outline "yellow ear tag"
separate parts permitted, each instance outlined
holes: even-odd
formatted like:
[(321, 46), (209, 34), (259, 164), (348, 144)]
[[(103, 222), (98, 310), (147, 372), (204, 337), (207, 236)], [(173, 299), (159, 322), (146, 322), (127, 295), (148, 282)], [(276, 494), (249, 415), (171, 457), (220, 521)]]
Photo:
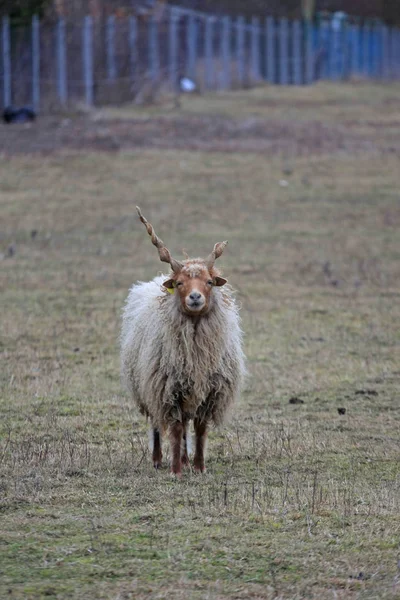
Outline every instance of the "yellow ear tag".
[(172, 295), (173, 293), (174, 295), (175, 289), (175, 288), (166, 288), (167, 292)]

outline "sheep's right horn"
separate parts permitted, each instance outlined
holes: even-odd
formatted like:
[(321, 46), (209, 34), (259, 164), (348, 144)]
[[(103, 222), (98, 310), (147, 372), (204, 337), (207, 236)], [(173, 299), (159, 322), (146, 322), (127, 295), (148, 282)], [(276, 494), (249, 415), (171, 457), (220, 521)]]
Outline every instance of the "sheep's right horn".
[(207, 267), (209, 270), (214, 266), (215, 260), (221, 256), (225, 248), (228, 243), (227, 241), (223, 241), (223, 242), (216, 243), (213, 250), (206, 260)]
[(157, 247), (159, 254), (160, 260), (163, 262), (169, 263), (173, 271), (177, 272), (181, 270), (183, 266), (183, 264), (171, 257), (171, 255), (169, 251), (162, 240), (155, 234), (153, 226), (148, 222), (142, 214), (140, 209), (137, 205), (136, 207), (139, 217), (141, 221), (145, 226), (153, 244)]

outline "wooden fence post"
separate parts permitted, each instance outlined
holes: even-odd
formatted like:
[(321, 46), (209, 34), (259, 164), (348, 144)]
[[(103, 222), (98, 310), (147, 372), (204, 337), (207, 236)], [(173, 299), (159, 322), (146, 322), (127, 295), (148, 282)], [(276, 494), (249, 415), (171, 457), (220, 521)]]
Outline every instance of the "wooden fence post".
[(276, 45), (275, 34), (275, 21), (273, 17), (267, 17), (265, 26), (266, 32), (266, 42), (265, 46), (266, 50), (266, 55), (265, 59), (267, 80), (271, 83), (275, 83), (276, 77), (276, 54), (275, 49)]
[(57, 51), (57, 83), (58, 97), (61, 103), (64, 107), (67, 103), (67, 82), (66, 55), (65, 32), (65, 22), (61, 17), (57, 23), (56, 39)]
[(311, 21), (307, 21), (304, 23), (305, 49), (305, 83), (309, 84), (313, 83), (314, 79), (314, 29), (313, 25)]
[(83, 70), (85, 93), (85, 98), (87, 106), (92, 106), (94, 101), (93, 86), (94, 82), (93, 67), (93, 47), (92, 24), (92, 19), (89, 15), (84, 18), (83, 29)]
[(205, 24), (205, 85), (207, 89), (212, 89), (214, 82), (214, 52), (213, 50), (214, 46), (213, 42), (214, 24), (214, 17), (207, 17)]
[(11, 66), (10, 43), (10, 29), (9, 18), (5, 16), (2, 21), (2, 44), (3, 66), (3, 97), (4, 107), (7, 107), (11, 105)]
[(260, 25), (258, 17), (253, 17), (251, 21), (251, 64), (252, 78), (256, 81), (260, 81)]
[(297, 20), (293, 22), (292, 33), (292, 53), (293, 75), (293, 83), (296, 85), (301, 85), (303, 82), (303, 55), (302, 51), (303, 47), (302, 40), (302, 30), (301, 23)]
[(368, 77), (370, 70), (370, 29), (368, 23), (365, 23), (363, 30), (363, 67), (362, 71), (364, 75)]
[(193, 80), (196, 80), (197, 52), (197, 23), (196, 19), (194, 15), (190, 14), (188, 20), (186, 30), (186, 53), (187, 51), (186, 70), (185, 75)]
[(397, 61), (400, 60), (399, 43), (399, 37), (397, 28), (393, 26), (391, 27), (390, 44), (390, 71), (391, 75), (390, 76), (392, 80), (399, 78), (399, 66)]
[(32, 18), (31, 28), (32, 36), (31, 40), (32, 42), (32, 102), (34, 110), (38, 112), (40, 101), (40, 28), (38, 16), (34, 15)]
[(388, 78), (388, 29), (386, 25), (382, 25), (380, 29), (381, 37), (380, 72), (380, 77), (384, 80)]
[(289, 81), (288, 58), (288, 21), (285, 17), (280, 19), (279, 36), (279, 45), (280, 49), (279, 66), (279, 83), (282, 85), (288, 85)]
[(236, 40), (236, 52), (237, 74), (239, 86), (241, 87), (244, 85), (245, 75), (245, 29), (244, 31), (245, 24), (244, 17), (240, 16), (237, 19), (235, 28)]
[(177, 29), (178, 21), (178, 17), (172, 8), (169, 16), (168, 33), (169, 37), (168, 56), (168, 65), (169, 79), (172, 90), (175, 91), (179, 85), (178, 76), (178, 49), (177, 45), (178, 39), (178, 27)]
[(106, 24), (106, 54), (107, 76), (108, 81), (114, 81), (116, 78), (115, 48), (115, 17), (112, 15), (107, 18)]
[(360, 58), (359, 57), (360, 40), (359, 31), (359, 25), (355, 24), (350, 26), (351, 34), (351, 48), (350, 67), (350, 71), (353, 76), (359, 73)]
[(136, 79), (138, 75), (138, 64), (137, 41), (137, 22), (136, 17), (130, 15), (129, 20), (129, 32), (128, 34), (129, 38), (128, 42), (129, 46), (129, 53), (130, 75), (131, 81), (136, 84)]
[(358, 39), (357, 43), (358, 47), (358, 72), (361, 76), (364, 72), (365, 66), (365, 45), (364, 41), (365, 35), (365, 31), (364, 26), (360, 25), (358, 27)]
[(329, 31), (329, 35), (327, 47), (328, 49), (328, 78), (332, 80), (336, 80), (338, 75), (338, 47), (337, 42), (338, 36), (338, 32), (335, 28), (334, 20), (331, 20), (328, 27)]
[(394, 28), (389, 26), (388, 31), (388, 49), (387, 53), (388, 59), (388, 74), (389, 80), (395, 79), (394, 78)]
[(374, 22), (371, 27), (371, 76), (375, 78), (379, 77), (380, 71), (380, 62), (381, 42), (380, 44), (381, 33), (380, 28), (378, 28)]
[(321, 55), (321, 66), (320, 71), (321, 79), (325, 79), (329, 78), (330, 56), (330, 31), (329, 24), (325, 21), (321, 21), (320, 26), (319, 35)]
[(156, 21), (154, 17), (151, 17), (148, 24), (148, 57), (150, 76), (151, 80), (153, 83), (157, 81), (159, 77), (159, 58), (158, 35), (158, 26)]
[(220, 57), (222, 69), (221, 71), (220, 84), (223, 89), (229, 89), (231, 85), (231, 75), (230, 71), (231, 67), (230, 63), (231, 59), (230, 50), (230, 40), (231, 24), (230, 17), (223, 17), (221, 23), (222, 27), (220, 43)]

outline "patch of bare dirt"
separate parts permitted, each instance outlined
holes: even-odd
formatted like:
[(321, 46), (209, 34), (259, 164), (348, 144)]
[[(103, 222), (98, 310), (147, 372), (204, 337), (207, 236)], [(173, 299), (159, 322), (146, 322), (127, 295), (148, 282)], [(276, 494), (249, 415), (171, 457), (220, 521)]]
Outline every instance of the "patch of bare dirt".
[(236, 120), (219, 116), (183, 116), (175, 117), (167, 116), (138, 119), (97, 121), (86, 115), (67, 119), (59, 117), (41, 117), (33, 124), (20, 125), (14, 124), (0, 126), (0, 153), (6, 156), (22, 153), (53, 153), (64, 149), (83, 150), (93, 150), (113, 152), (141, 148), (162, 148), (230, 152), (259, 152), (269, 154), (289, 152), (293, 155), (331, 153), (339, 152), (374, 151), (383, 149), (376, 146), (374, 140), (361, 137), (349, 128), (334, 126), (322, 122), (292, 123), (254, 118)]

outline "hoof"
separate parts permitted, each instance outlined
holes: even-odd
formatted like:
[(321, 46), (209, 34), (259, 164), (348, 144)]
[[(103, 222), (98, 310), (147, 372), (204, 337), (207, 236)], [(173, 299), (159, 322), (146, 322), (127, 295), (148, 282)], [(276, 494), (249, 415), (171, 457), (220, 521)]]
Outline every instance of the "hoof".
[(179, 471), (174, 472), (176, 471), (171, 470), (170, 473), (171, 477), (175, 479), (175, 478), (180, 479), (182, 478), (182, 473), (183, 472)]
[(206, 473), (206, 468), (203, 464), (203, 466), (194, 466), (194, 469), (195, 473)]
[(190, 461), (188, 456), (187, 455), (183, 455), (181, 460), (183, 468), (184, 467), (190, 467)]

